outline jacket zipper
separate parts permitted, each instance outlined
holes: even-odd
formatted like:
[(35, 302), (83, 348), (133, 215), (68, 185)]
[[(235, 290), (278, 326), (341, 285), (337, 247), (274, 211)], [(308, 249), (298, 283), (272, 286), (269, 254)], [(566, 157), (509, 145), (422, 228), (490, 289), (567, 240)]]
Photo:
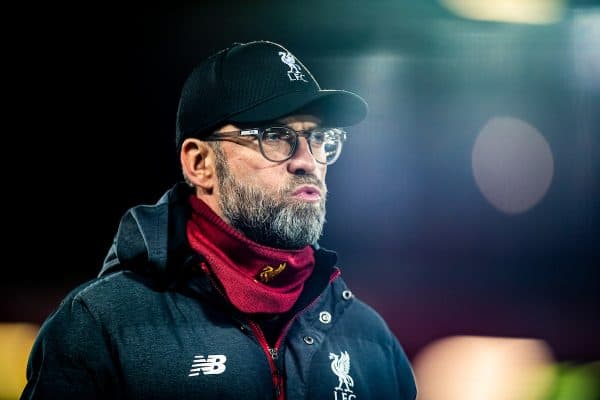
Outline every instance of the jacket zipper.
[[(257, 323), (247, 318), (248, 323), (252, 329), (260, 345), (267, 357), (267, 359), (271, 372), (275, 396), (276, 400), (285, 400), (285, 394), (283, 388), (283, 377), (279, 372), (275, 363), (278, 358), (278, 348), (277, 346), (273, 348), (269, 347), (267, 340)], [(205, 262), (201, 262), (200, 267), (207, 276), (213, 287), (224, 299), (228, 299), (221, 290), (214, 280), (209, 268), (208, 267)]]
[[(275, 395), (277, 400), (285, 400), (284, 381), (284, 377), (279, 372), (277, 368), (276, 362), (279, 356), (279, 350), (288, 330), (296, 319), (303, 313), (310, 308), (321, 298), (322, 293), (306, 306), (295, 314), (285, 326), (278, 338), (274, 347), (270, 347), (262, 331), (256, 322), (249, 320), (248, 321), (267, 357), (272, 374), (273, 383), (275, 390)], [(329, 283), (331, 283), (341, 274), (340, 270), (336, 267), (330, 278)]]
[(256, 322), (252, 320), (247, 320), (267, 357), (271, 373), (273, 383), (275, 398), (278, 400), (285, 400), (284, 383), (284, 378), (277, 368), (276, 361), (279, 357), (278, 350), (278, 346), (272, 347), (269, 346), (264, 334)]
[[(306, 306), (295, 314), (288, 322), (280, 334), (274, 347), (270, 347), (261, 329), (255, 321), (248, 319), (247, 320), (255, 336), (266, 355), (271, 372), (275, 396), (276, 400), (285, 400), (284, 382), (284, 378), (277, 368), (276, 362), (279, 357), (279, 349), (289, 329), (294, 321), (303, 313), (317, 302), (321, 298), (322, 293)], [(227, 298), (214, 281), (211, 273), (207, 265), (201, 261), (201, 268), (207, 275), (212, 285), (223, 298)], [(341, 273), (341, 271), (336, 267), (329, 279), (330, 285)]]

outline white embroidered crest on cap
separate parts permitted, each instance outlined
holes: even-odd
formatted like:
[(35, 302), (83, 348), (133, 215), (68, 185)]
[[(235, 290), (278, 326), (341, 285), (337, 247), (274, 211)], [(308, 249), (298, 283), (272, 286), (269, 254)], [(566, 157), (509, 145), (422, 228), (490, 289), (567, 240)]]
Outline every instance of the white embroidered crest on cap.
[(296, 58), (289, 52), (285, 52), (281, 51), (278, 53), (281, 57), (281, 61), (287, 65), (290, 69), (287, 72), (288, 78), (292, 81), (300, 81), (308, 82), (305, 77), (300, 68), (296, 63)]

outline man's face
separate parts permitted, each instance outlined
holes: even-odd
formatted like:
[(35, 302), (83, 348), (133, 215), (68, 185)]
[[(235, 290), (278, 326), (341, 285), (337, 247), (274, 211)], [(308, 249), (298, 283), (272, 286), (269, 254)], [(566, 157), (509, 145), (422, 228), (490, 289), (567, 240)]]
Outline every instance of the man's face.
[[(260, 151), (257, 139), (243, 138), (243, 142), (235, 143), (224, 140), (215, 146), (217, 174), (219, 190), (218, 197), (221, 214), (228, 223), (254, 241), (271, 247), (291, 249), (297, 249), (316, 243), (321, 234), (325, 219), (325, 207), (327, 190), (325, 185), (326, 165), (317, 163), (310, 152), (306, 139), (300, 136), (297, 148), (291, 159), (277, 163), (265, 159)], [(281, 123), (297, 131), (308, 130), (317, 126), (318, 119), (310, 116), (294, 116), (283, 119)], [(232, 131), (239, 128), (228, 124), (219, 130), (223, 132)]]

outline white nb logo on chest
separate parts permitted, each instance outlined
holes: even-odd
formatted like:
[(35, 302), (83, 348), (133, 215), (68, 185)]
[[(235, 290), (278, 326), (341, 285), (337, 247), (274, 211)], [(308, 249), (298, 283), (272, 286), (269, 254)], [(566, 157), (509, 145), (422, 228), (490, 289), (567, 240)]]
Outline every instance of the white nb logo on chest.
[(192, 366), (189, 373), (188, 377), (197, 376), (202, 372), (203, 375), (208, 375), (219, 374), (223, 373), (226, 369), (225, 362), (226, 364), (227, 358), (225, 355), (209, 355), (205, 358), (201, 355), (195, 355), (193, 361)]

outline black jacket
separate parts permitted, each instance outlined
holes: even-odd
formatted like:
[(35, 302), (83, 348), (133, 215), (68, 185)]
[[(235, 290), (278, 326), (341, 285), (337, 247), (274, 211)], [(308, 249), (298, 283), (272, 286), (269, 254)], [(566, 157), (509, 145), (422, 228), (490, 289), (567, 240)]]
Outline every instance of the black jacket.
[(323, 399), (346, 400), (389, 399), (413, 400), (416, 394), (414, 379), (407, 359), (398, 342), (378, 314), (351, 294), (335, 266), (336, 253), (315, 248), (316, 267), (294, 309), (281, 319), (287, 322), (276, 344), (269, 346), (257, 321), (236, 311), (219, 292), (219, 288), (199, 266), (201, 258), (190, 251), (185, 238), (185, 224), (190, 212), (187, 203), (187, 191), (181, 183), (170, 191), (154, 206), (138, 206), (128, 211), (123, 218), (99, 277), (79, 287), (69, 294), (41, 328), (30, 357), (27, 371), (28, 383), (21, 398), (50, 399), (58, 398), (207, 399)]

